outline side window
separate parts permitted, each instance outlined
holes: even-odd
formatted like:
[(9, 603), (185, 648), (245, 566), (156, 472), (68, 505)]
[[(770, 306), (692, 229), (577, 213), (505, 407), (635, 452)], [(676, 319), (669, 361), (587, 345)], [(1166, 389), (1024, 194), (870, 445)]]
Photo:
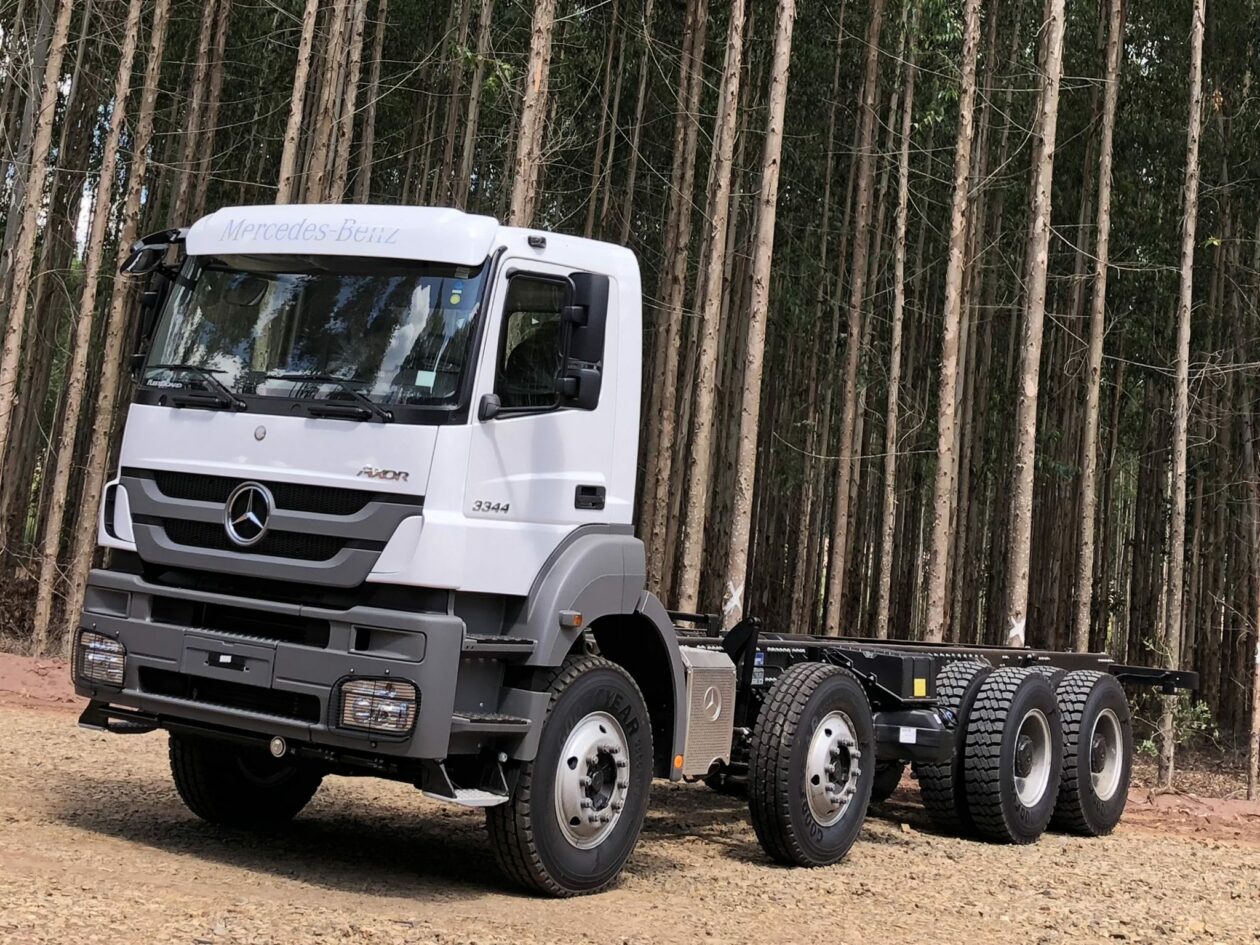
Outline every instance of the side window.
[(559, 403), (558, 381), (563, 361), (563, 339), (561, 323), (561, 311), (566, 302), (566, 285), (558, 281), (527, 275), (515, 275), (509, 281), (504, 309), (502, 335), (496, 373), (495, 390), (503, 408), (546, 410)]

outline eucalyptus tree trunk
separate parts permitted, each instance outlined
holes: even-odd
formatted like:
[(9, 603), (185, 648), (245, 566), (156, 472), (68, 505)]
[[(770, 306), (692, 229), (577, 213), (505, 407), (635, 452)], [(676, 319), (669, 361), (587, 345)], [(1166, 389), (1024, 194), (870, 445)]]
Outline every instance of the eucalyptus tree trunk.
[(548, 99), (548, 83), (557, 0), (536, 0), (532, 21), (530, 54), (521, 109), (508, 222), (510, 226), (525, 227), (532, 225), (539, 198), (538, 190)]
[(476, 58), (476, 63), (470, 86), (467, 113), (465, 119), (460, 166), (454, 181), (452, 202), (455, 207), (465, 210), (471, 185), (483, 86), (490, 39), (494, 5), (494, 0), (482, 0), (478, 26)]
[(588, 239), (592, 237), (597, 211), (597, 198), (601, 182), (603, 158), (607, 140), (612, 77), (614, 58), (613, 51), (618, 32), (618, 7), (617, 0), (612, 0), (612, 25), (607, 34), (604, 52), (604, 68), (600, 96), (600, 116), (591, 171), (591, 184), (587, 195), (585, 221), (582, 234)]
[(118, 148), (124, 121), (142, 9), (145, 0), (129, 0), (107, 134), (103, 143), (100, 172), (83, 270), (83, 285), (75, 327), (73, 352), (68, 370), (63, 423), (59, 432), (57, 454), (49, 512), (44, 526), (39, 579), (33, 623), (33, 647), (36, 654), (44, 654), (48, 643), (53, 601), (59, 578), (58, 559), (86, 378), (96, 305), (96, 299), (117, 166)]
[(607, 229), (612, 197), (612, 178), (618, 141), (622, 95), (625, 75), (624, 67), (627, 38), (627, 33), (623, 26), (619, 30), (619, 37), (616, 67), (616, 79), (614, 90), (608, 142), (603, 164), (599, 171), (599, 185), (602, 191), (598, 221), (598, 234), (602, 240)]
[(675, 124), (669, 214), (663, 254), (664, 282), (656, 291), (663, 301), (657, 308), (657, 322), (653, 339), (652, 369), (647, 392), (648, 437), (641, 526), (647, 547), (649, 585), (662, 586), (672, 558), (667, 537), (671, 499), (677, 492), (671, 488), (673, 447), (677, 426), (676, 410), (679, 336), (682, 325), (686, 272), (690, 248), (698, 120), (709, 0), (693, 0), (689, 7), (689, 42), (684, 42), (678, 93), (679, 109)]
[(354, 122), (362, 63), (362, 53), (365, 31), (367, 0), (354, 0), (351, 15), (351, 36), (347, 74), (335, 141), (332, 178), (326, 198), (329, 202), (338, 203), (343, 199), (348, 179), (350, 157), (352, 150)]
[(348, 26), (349, 0), (333, 0), (332, 8), (329, 12), (329, 34), (324, 46), (323, 63), (318, 101), (313, 114), (314, 123), (307, 158), (305, 189), (305, 201), (311, 204), (326, 201), (335, 158), (333, 152), (337, 134), (341, 77), (346, 47), (345, 34)]
[(624, 245), (628, 244), (632, 218), (632, 209), (636, 194), (636, 183), (640, 159), (639, 155), (642, 136), (643, 118), (646, 100), (652, 38), (652, 23), (654, 0), (646, 0), (643, 17), (643, 47), (640, 55), (638, 88), (630, 141), (629, 160), (623, 201), (619, 242)]
[[(102, 488), (109, 463), (110, 436), (114, 418), (132, 291), (128, 279), (115, 277), (112, 285), (101, 360), (102, 369), (82, 486), (83, 502), (74, 526), (67, 582), (69, 591), (65, 612), (69, 620), (75, 620), (81, 609), (85, 583), (93, 559)], [(154, 0), (149, 49), (140, 104), (131, 144), (133, 152), (127, 182), (127, 192), (120, 220), (119, 246), (128, 247), (136, 240), (139, 230), (141, 201), (146, 189), (146, 173), (170, 9), (170, 0)]]
[(1094, 284), (1090, 312), (1090, 329), (1084, 428), (1081, 445), (1081, 470), (1079, 540), (1076, 580), (1076, 608), (1073, 626), (1072, 647), (1079, 652), (1088, 651), (1093, 588), (1100, 388), (1105, 325), (1106, 292), (1108, 272), (1113, 146), (1123, 43), (1123, 0), (1110, 0), (1105, 82), (1099, 155)]
[(355, 200), (361, 204), (369, 203), (374, 157), (375, 133), (378, 99), (380, 92), (380, 79), (384, 41), (388, 18), (388, 0), (379, 0), (374, 34), (371, 65), (369, 73), (358, 168), (356, 177)]
[(915, 78), (917, 7), (911, 4), (907, 26), (908, 48), (905, 70), (904, 97), (898, 170), (898, 191), (893, 249), (894, 253), (893, 297), (884, 446), (883, 493), (875, 636), (887, 639), (890, 635), (889, 619), (896, 516), (896, 490), (902, 335), (905, 300), (905, 270), (908, 212), (910, 147), (913, 125), (913, 109)]
[(953, 175), (953, 192), (945, 283), (941, 365), (938, 397), (937, 464), (933, 495), (930, 553), (927, 579), (925, 640), (939, 643), (944, 639), (947, 589), (948, 553), (953, 541), (950, 528), (952, 499), (955, 489), (954, 432), (958, 374), (959, 340), (966, 245), (970, 214), (971, 156), (974, 134), (974, 108), (976, 93), (976, 68), (980, 29), (980, 0), (967, 0), (964, 17), (959, 116)]
[(302, 125), (312, 54), (313, 41), (320, 0), (306, 0), (303, 17), (289, 113), (285, 129), (276, 204), (286, 204), (291, 203), (297, 189), (296, 180)]
[[(0, 360), (0, 460), (6, 455), (12, 426), (18, 374), (38, 229), (38, 217), (42, 206), (48, 171), (48, 160), (63, 62), (75, 0), (58, 0), (44, 71), (38, 108), (35, 112), (22, 209), (9, 264), (8, 317)], [(0, 548), (5, 545), (5, 535), (0, 531)]]
[(1035, 149), (1032, 206), (1027, 248), (1025, 313), (1021, 350), (1021, 366), (1015, 424), (1015, 446), (1007, 584), (1008, 643), (1022, 645), (1026, 636), (1026, 621), (1029, 591), (1029, 563), (1031, 552), (1033, 502), (1040, 364), (1046, 303), (1053, 174), (1065, 23), (1064, 0), (1048, 0), (1046, 10), (1045, 53)]
[(469, 22), (471, 13), (471, 0), (459, 0), (459, 8), (454, 45), (455, 49), (451, 57), (450, 80), (441, 165), (433, 193), (433, 203), (437, 205), (453, 199), (454, 191), (455, 154), (454, 149), (457, 133), (463, 89), (464, 69), (463, 50), (467, 43)]
[(874, 173), (875, 113), (877, 99), (879, 47), (885, 0), (873, 0), (866, 40), (865, 74), (858, 153), (855, 217), (847, 315), (846, 356), (844, 368), (834, 510), (824, 628), (828, 636), (840, 634), (844, 583), (847, 571), (850, 495), (858, 445), (854, 433), (857, 414), (857, 379), (861, 349), (862, 319), (867, 277)]
[(688, 466), (688, 484), (682, 531), (683, 538), (681, 567), (676, 599), (681, 610), (696, 612), (710, 495), (713, 453), (717, 366), (730, 208), (732, 163), (737, 130), (744, 29), (744, 0), (732, 0), (729, 12), (730, 21), (719, 110), (715, 127), (714, 180), (709, 210), (708, 255), (706, 262), (698, 364), (694, 389), (693, 437)]
[(215, 35), (216, 14), (220, 2), (230, 2), (230, 0), (204, 0), (199, 30), (196, 57), (189, 93), (189, 104), (181, 130), (183, 141), (175, 194), (170, 215), (173, 225), (186, 226), (192, 223), (188, 216), (195, 188), (196, 168), (200, 168), (205, 153), (201, 151), (202, 119), (208, 87), (212, 45)]
[[(1193, 293), (1193, 274), (1197, 218), (1202, 102), (1202, 62), (1205, 21), (1205, 0), (1194, 0), (1190, 41), (1188, 126), (1183, 203), (1183, 214), (1177, 323), (1172, 442), (1171, 505), (1167, 607), (1163, 638), (1163, 658), (1173, 668), (1178, 668), (1181, 646), (1185, 552), (1187, 456), (1187, 436), (1189, 405), (1189, 366)], [(1175, 734), (1173, 714), (1175, 702), (1174, 697), (1164, 697), (1160, 729), (1159, 779), (1163, 787), (1171, 788), (1175, 767)]]
[(749, 317), (735, 472), (733, 510), (723, 606), (724, 622), (729, 627), (742, 617), (753, 508), (764, 352), (770, 297), (770, 280), (773, 255), (783, 136), (783, 123), (787, 96), (793, 32), (796, 14), (796, 0), (779, 0), (769, 93), (766, 133), (763, 149), (761, 186), (758, 202)]
[(201, 123), (201, 132), (198, 146), (199, 154), (190, 210), (186, 221), (189, 225), (204, 214), (206, 195), (213, 167), (211, 163), (216, 135), (224, 74), (226, 44), (231, 6), (231, 0), (218, 0), (218, 10), (215, 23), (215, 38), (211, 64), (210, 86)]

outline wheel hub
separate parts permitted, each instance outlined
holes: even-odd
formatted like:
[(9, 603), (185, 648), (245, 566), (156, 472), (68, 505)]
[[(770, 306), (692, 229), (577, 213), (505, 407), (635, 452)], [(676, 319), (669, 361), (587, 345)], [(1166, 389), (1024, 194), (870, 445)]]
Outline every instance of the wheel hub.
[(555, 781), (555, 813), (563, 835), (569, 843), (580, 849), (590, 849), (602, 843), (613, 830), (623, 808), (629, 785), (630, 772), (628, 744), (624, 731), (614, 717), (604, 712), (595, 712), (586, 716), (571, 730), (559, 757)]
[(1042, 800), (1049, 786), (1053, 755), (1049, 722), (1041, 710), (1033, 709), (1024, 716), (1016, 736), (1014, 755), (1014, 785), (1019, 802), (1025, 807), (1034, 807)]
[(852, 721), (844, 712), (835, 711), (823, 718), (812, 735), (806, 760), (806, 791), (810, 812), (821, 826), (831, 826), (842, 818), (856, 793), (861, 773), (861, 753)]
[(1113, 709), (1107, 708), (1101, 711), (1095, 720), (1090, 742), (1090, 776), (1094, 792), (1099, 799), (1105, 801), (1111, 799), (1120, 788), (1123, 766), (1121, 725)]

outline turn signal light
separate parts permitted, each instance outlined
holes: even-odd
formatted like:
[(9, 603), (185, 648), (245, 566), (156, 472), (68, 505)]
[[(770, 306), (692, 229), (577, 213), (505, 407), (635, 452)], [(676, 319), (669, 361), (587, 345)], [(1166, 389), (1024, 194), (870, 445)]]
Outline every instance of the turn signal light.
[(385, 735), (408, 734), (414, 726), (418, 704), (418, 693), (415, 685), (407, 681), (384, 679), (358, 679), (345, 682), (341, 687), (340, 709), (339, 718), (341, 727)]

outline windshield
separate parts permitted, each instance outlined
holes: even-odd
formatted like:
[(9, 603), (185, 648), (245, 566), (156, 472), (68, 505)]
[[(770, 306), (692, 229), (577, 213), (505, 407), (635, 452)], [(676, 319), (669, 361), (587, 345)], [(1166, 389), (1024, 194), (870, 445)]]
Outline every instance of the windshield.
[(189, 258), (158, 326), (142, 380), (144, 386), (163, 389), (226, 390), (241, 396), (351, 400), (366, 397), (378, 404), (444, 406), (457, 402), (481, 295), (484, 266), (473, 268), (348, 257), (275, 255)]

